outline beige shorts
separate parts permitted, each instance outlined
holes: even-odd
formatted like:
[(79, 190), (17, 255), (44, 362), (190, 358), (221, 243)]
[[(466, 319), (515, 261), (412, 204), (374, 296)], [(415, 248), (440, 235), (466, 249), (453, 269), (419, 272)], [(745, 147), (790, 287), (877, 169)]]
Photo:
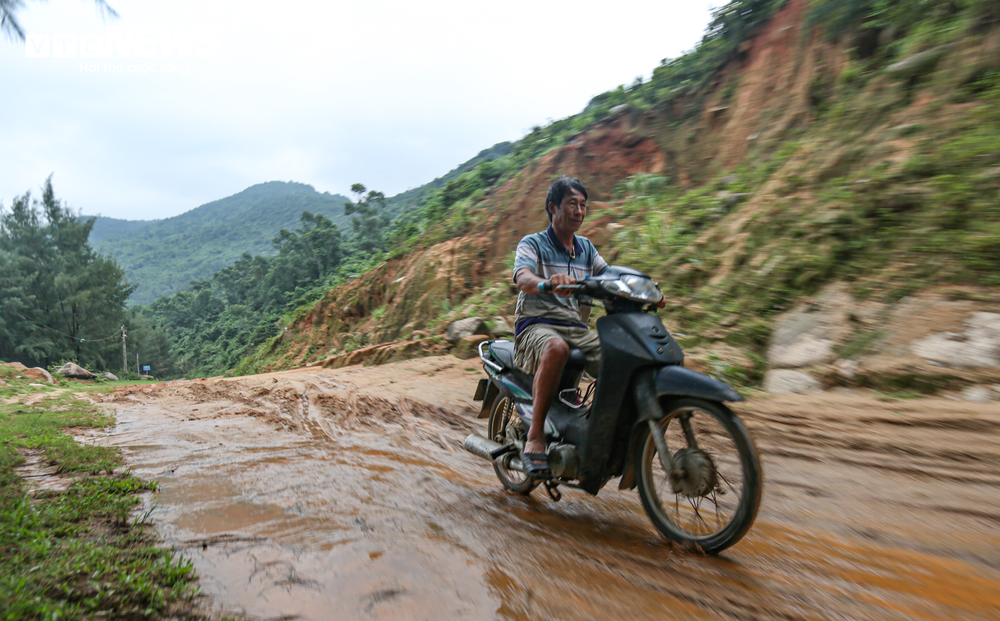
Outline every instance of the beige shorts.
[(544, 324), (532, 324), (523, 330), (515, 339), (514, 363), (523, 371), (529, 374), (536, 373), (540, 361), (542, 352), (547, 341), (554, 338), (559, 338), (567, 342), (570, 348), (580, 349), (587, 358), (586, 372), (596, 378), (598, 373), (600, 357), (600, 342), (597, 334), (584, 327), (572, 327)]

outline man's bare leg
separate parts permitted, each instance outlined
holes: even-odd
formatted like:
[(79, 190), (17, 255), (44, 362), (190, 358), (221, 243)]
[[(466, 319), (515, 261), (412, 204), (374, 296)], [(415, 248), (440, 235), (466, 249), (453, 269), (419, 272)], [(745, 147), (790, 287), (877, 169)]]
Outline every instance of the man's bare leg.
[(547, 413), (555, 397), (558, 387), (558, 383), (569, 356), (570, 349), (566, 341), (558, 338), (552, 338), (545, 343), (538, 368), (535, 375), (533, 386), (533, 402), (532, 419), (525, 448), (525, 453), (545, 453), (545, 441), (544, 424)]

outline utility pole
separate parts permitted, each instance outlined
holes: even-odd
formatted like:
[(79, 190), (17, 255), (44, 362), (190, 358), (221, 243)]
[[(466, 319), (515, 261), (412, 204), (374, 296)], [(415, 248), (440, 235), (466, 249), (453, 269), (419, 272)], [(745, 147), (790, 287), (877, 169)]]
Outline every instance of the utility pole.
[(127, 362), (126, 343), (126, 330), (124, 325), (122, 325), (121, 328), (122, 353), (123, 357), (123, 372), (127, 374), (128, 372)]
[(136, 361), (137, 375), (142, 375), (140, 374), (139, 363), (139, 356), (137, 351), (136, 353)]

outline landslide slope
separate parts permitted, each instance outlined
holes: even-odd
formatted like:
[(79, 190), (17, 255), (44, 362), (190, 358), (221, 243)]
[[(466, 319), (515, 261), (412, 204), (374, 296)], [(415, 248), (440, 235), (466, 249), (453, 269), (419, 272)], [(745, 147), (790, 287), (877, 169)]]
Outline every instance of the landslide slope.
[[(681, 69), (707, 57), (710, 38), (691, 55), (658, 68), (649, 84), (608, 94), (625, 101), (497, 185), (455, 204), (444, 222), (424, 232), (408, 252), (327, 293), (316, 305), (301, 309), (283, 333), (243, 362), (239, 371), (268, 370), (312, 363), (340, 365), (443, 350), (442, 331), (452, 319), (478, 314), (500, 326), (511, 321), (515, 296), (510, 280), (512, 251), (522, 236), (548, 226), (542, 203), (549, 183), (561, 173), (581, 178), (590, 190), (590, 217), (582, 230), (611, 262), (640, 267), (659, 281), (671, 304), (665, 320), (684, 335), (682, 344), (714, 372), (732, 381), (751, 383), (763, 379), (777, 321), (839, 291), (839, 307), (873, 305), (883, 309), (827, 338), (824, 355), (801, 366), (858, 358), (886, 339), (899, 303), (928, 292), (943, 301), (970, 301), (969, 312), (1000, 312), (1000, 95), (1000, 18), (990, 2), (920, 13), (925, 2), (904, 2), (879, 24), (859, 14), (842, 16), (840, 33), (820, 28), (821, 8), (844, 3), (791, 0), (739, 35), (722, 62), (696, 80)], [(753, 3), (733, 2), (726, 10)]]

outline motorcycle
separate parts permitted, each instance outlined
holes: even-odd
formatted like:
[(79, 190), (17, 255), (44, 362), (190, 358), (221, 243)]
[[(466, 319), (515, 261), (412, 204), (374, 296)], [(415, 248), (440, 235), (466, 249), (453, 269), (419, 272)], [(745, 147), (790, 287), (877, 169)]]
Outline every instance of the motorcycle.
[(743, 401), (741, 395), (724, 383), (684, 367), (684, 353), (655, 312), (663, 296), (649, 276), (627, 267), (611, 266), (600, 275), (558, 288), (602, 301), (607, 314), (596, 321), (601, 350), (598, 378), (583, 392), (578, 387), (587, 361), (580, 350), (572, 349), (545, 424), (550, 480), (527, 476), (521, 458), (531, 420), (533, 376), (523, 373), (514, 364), (514, 342), (502, 340), (483, 341), (478, 349), (487, 377), (480, 380), (474, 398), (483, 404), (478, 418), (487, 418), (488, 438), (473, 433), (465, 441), (465, 449), (492, 462), (499, 481), (508, 489), (526, 496), (541, 483), (555, 502), (562, 498), (558, 486), (577, 488), (596, 496), (613, 477), (620, 477), (619, 489), (638, 489), (644, 509), (656, 528), (670, 540), (712, 554), (734, 545), (750, 530), (761, 500), (763, 478), (758, 453), (744, 425), (724, 403)]

